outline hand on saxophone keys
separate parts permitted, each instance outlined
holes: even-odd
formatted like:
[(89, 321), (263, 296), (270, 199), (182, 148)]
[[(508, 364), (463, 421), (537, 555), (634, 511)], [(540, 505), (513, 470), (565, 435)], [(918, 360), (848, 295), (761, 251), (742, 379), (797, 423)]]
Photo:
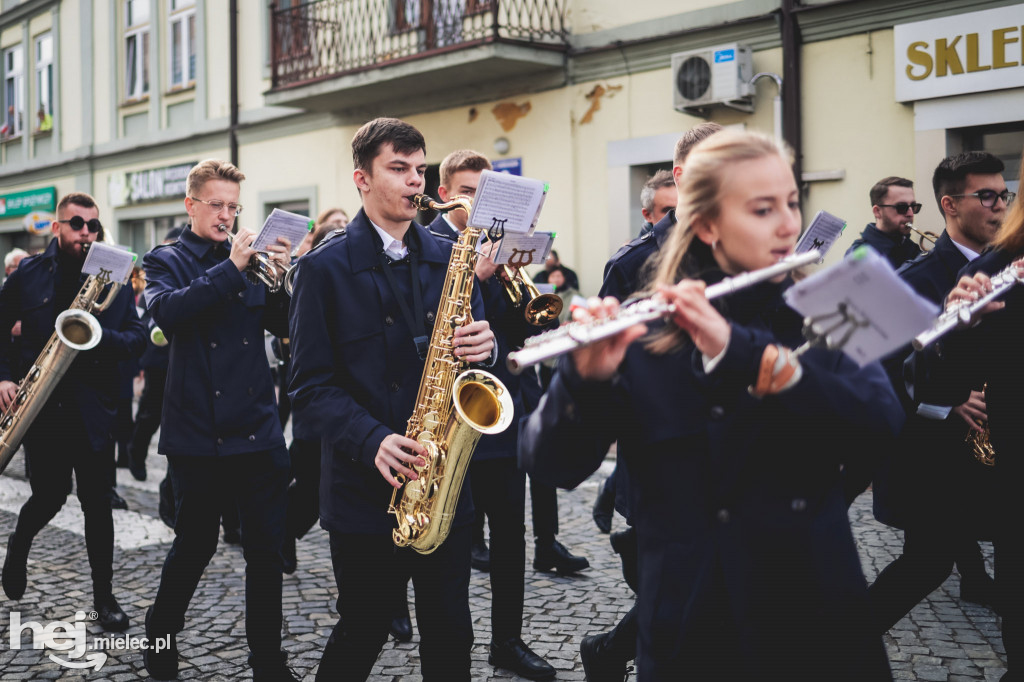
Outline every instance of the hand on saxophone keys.
[(953, 412), (961, 417), (968, 425), (970, 429), (979, 433), (984, 433), (987, 422), (987, 412), (984, 392), (981, 391), (971, 390), (969, 399), (964, 403), (953, 408)]
[(454, 354), (461, 359), (467, 362), (483, 362), (489, 358), (494, 347), (494, 334), (486, 320), (480, 320), (459, 327), (455, 330), (452, 343)]
[(414, 440), (398, 434), (394, 433), (383, 439), (374, 458), (374, 464), (385, 480), (394, 488), (399, 488), (403, 485), (403, 481), (399, 481), (395, 475), (411, 480), (418, 480), (418, 474), (411, 466), (424, 467), (426, 463), (427, 451), (421, 444)]
[(6, 411), (17, 394), (18, 388), (18, 384), (12, 381), (0, 381), (0, 409)]

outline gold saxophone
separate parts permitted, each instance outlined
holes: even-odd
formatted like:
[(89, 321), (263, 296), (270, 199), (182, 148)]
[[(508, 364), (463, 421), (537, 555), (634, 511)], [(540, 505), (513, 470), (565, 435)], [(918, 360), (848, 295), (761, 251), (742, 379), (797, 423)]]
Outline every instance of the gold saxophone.
[[(424, 466), (409, 465), (419, 475), (415, 481), (399, 477), (402, 484), (400, 501), (398, 489), (394, 489), (388, 511), (397, 517), (398, 526), (393, 532), (394, 543), (400, 547), (409, 546), (421, 554), (430, 554), (443, 543), (450, 531), (463, 481), (474, 449), (481, 435), (500, 433), (511, 424), (514, 410), (509, 392), (502, 382), (488, 372), (467, 369), (468, 363), (453, 354), (452, 340), (455, 329), (471, 322), (471, 298), (479, 230), (467, 226), (452, 249), (413, 414), (408, 421), (406, 436), (419, 442), (427, 452)], [(469, 213), (471, 203), (467, 197), (456, 197), (442, 205), (419, 193), (411, 201), (420, 208), (441, 211), (460, 209)]]
[(19, 384), (15, 397), (0, 419), (0, 474), (4, 471), (18, 449), (25, 434), (79, 351), (91, 349), (99, 343), (102, 332), (98, 321), (94, 315), (106, 310), (116, 297), (122, 284), (114, 282), (101, 303), (97, 300), (110, 280), (105, 274), (89, 276), (70, 307), (56, 317), (54, 332), (33, 365)]
[[(990, 440), (990, 430), (987, 422), (982, 423), (979, 420), (978, 425), (984, 429), (980, 432), (970, 429), (964, 440), (970, 447), (972, 454), (977, 461), (987, 466), (994, 466), (995, 462), (995, 451)], [(987, 382), (983, 387), (982, 392), (984, 393), (987, 389)]]

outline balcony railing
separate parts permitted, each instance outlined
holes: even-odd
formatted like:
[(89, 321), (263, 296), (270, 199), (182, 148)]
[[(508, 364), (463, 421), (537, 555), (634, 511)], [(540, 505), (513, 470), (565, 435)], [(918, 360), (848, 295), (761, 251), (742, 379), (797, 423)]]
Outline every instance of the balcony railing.
[(272, 89), (277, 90), (402, 61), (486, 43), (504, 42), (556, 49), (566, 49), (565, 0), (316, 0), (311, 2), (273, 10), (271, 26), (272, 63)]

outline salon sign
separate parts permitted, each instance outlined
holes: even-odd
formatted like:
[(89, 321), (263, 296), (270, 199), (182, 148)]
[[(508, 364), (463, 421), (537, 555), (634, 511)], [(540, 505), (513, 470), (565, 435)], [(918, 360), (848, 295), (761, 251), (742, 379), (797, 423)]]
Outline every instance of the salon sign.
[(1024, 87), (1024, 3), (1010, 6), (901, 25), (894, 26), (895, 98), (901, 102), (1011, 88)]

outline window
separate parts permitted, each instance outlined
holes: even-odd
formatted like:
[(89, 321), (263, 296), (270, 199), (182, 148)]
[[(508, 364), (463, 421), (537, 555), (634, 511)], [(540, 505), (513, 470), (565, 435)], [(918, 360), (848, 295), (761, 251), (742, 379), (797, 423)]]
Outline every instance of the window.
[(125, 97), (130, 100), (139, 99), (147, 95), (150, 88), (149, 65), (149, 0), (125, 0), (125, 7), (125, 78)]
[(24, 62), (24, 55), (23, 48), (19, 45), (6, 50), (3, 55), (4, 99), (5, 112), (0, 132), (3, 138), (7, 138), (21, 135), (23, 130), (23, 112), (25, 107)]
[(195, 31), (196, 13), (194, 0), (170, 0), (170, 88), (179, 88), (186, 87), (194, 83), (196, 75), (195, 52)]
[(36, 38), (35, 45), (36, 101), (37, 131), (42, 132), (52, 130), (53, 100), (53, 42), (51, 33), (45, 33)]
[(1019, 175), (1021, 155), (1020, 151), (1024, 145), (1024, 125), (1018, 122), (1013, 123), (992, 125), (960, 129), (961, 139), (963, 151), (985, 151), (993, 154), (1001, 159), (1004, 163), (1005, 169), (1002, 174), (1010, 191), (1019, 191), (1019, 184), (1021, 179)]

